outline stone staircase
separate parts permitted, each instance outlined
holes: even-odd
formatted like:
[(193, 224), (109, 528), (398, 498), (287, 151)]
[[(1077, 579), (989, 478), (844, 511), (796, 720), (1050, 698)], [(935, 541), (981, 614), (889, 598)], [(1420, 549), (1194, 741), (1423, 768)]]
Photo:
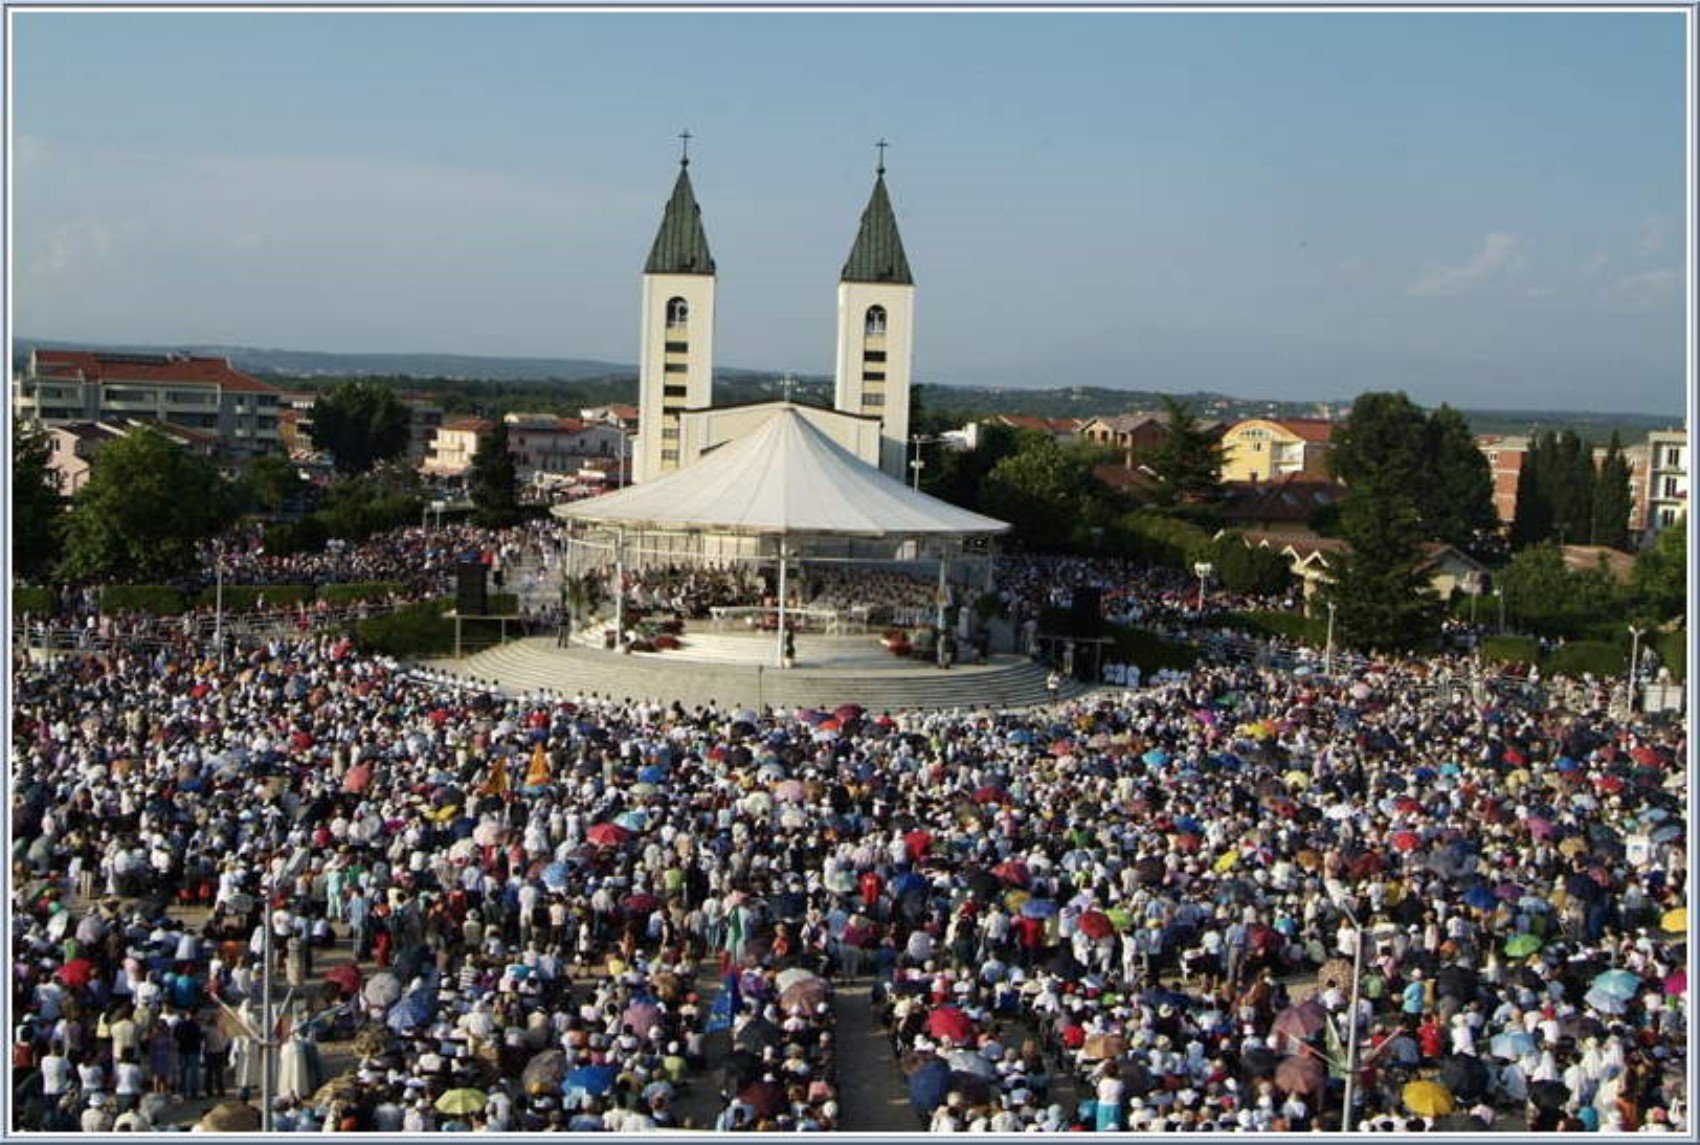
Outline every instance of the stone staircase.
[[(552, 636), (517, 640), (458, 661), (438, 660), (423, 665), (433, 670), (495, 684), (507, 693), (538, 691), (700, 704), (712, 701), (722, 706), (829, 709), (855, 702), (871, 712), (923, 709), (1012, 709), (1047, 703), (1046, 668), (1023, 658), (998, 655), (986, 664), (953, 667), (947, 671), (920, 663), (839, 658), (828, 666), (810, 667), (810, 645), (799, 639), (799, 666), (786, 670), (745, 661), (687, 660), (683, 652), (620, 654), (580, 647), (558, 648)], [(1060, 700), (1082, 694), (1087, 688), (1071, 681), (1059, 691)]]

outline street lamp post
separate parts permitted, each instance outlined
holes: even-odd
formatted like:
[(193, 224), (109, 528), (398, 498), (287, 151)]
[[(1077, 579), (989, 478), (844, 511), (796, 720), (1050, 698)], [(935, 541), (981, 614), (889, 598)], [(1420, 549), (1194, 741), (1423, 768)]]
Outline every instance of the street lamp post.
[(1194, 564), (1194, 571), (1199, 580), (1198, 612), (1202, 615), (1205, 607), (1206, 589), (1206, 582), (1213, 573), (1213, 565), (1208, 562), (1199, 562)]
[(222, 542), (217, 542), (215, 548), (215, 645), (217, 649), (219, 669), (223, 671), (225, 667), (225, 655), (223, 633), (223, 613), (222, 606), (223, 584), (223, 560), (224, 550)]
[(1626, 705), (1628, 712), (1632, 714), (1634, 710), (1636, 685), (1638, 678), (1638, 661), (1639, 643), (1646, 630), (1641, 627), (1632, 625), (1628, 627), (1632, 637), (1632, 646), (1628, 669)]
[(1363, 929), (1356, 915), (1343, 899), (1336, 899), (1335, 904), (1345, 915), (1353, 926), (1353, 963), (1345, 1057), (1343, 1103), (1340, 1128), (1342, 1132), (1350, 1132), (1352, 1113), (1356, 1095), (1357, 1053), (1362, 960), (1364, 941)]
[(1502, 636), (1505, 631), (1505, 604), (1503, 588), (1497, 586), (1494, 591), (1498, 606), (1498, 628), (1497, 633)]
[(1336, 611), (1336, 603), (1328, 600), (1327, 604), (1328, 618), (1325, 646), (1325, 675), (1332, 679), (1333, 673), (1334, 630)]
[(912, 474), (912, 488), (918, 492), (921, 472), (925, 464), (924, 460), (917, 456), (910, 461), (910, 467)]

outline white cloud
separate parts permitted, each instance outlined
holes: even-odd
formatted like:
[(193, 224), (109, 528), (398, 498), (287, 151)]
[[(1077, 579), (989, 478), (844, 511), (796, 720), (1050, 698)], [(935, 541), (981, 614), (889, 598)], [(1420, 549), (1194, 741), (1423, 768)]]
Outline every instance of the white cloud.
[(1408, 288), (1408, 293), (1415, 295), (1447, 295), (1460, 293), (1476, 285), (1493, 279), (1505, 272), (1521, 268), (1525, 261), (1522, 241), (1510, 233), (1495, 231), (1485, 235), (1482, 249), (1463, 265), (1437, 268), (1427, 272)]
[(1680, 282), (1678, 272), (1672, 268), (1658, 268), (1635, 272), (1619, 277), (1607, 290), (1607, 299), (1621, 310), (1646, 311), (1658, 309), (1670, 303), (1678, 293)]

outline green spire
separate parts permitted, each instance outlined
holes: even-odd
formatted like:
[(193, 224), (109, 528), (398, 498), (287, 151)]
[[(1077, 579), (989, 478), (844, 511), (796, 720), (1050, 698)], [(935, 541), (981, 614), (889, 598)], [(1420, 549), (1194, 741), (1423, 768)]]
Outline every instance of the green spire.
[(688, 158), (681, 161), (681, 168), (644, 270), (645, 274), (714, 274), (715, 268), (701, 220), (701, 213), (688, 178)]
[(901, 241), (894, 213), (883, 178), (884, 170), (882, 161), (870, 200), (862, 216), (860, 227), (855, 243), (841, 274), (841, 282), (877, 282), (913, 285), (913, 280)]

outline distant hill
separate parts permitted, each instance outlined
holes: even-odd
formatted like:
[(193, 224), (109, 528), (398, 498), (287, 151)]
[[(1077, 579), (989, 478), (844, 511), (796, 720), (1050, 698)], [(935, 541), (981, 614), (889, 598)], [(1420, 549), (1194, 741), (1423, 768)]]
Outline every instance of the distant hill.
[[(14, 368), (20, 368), (31, 348), (74, 348), (153, 353), (172, 351), (229, 358), (237, 369), (280, 383), (318, 384), (349, 377), (395, 378), (442, 396), (451, 411), (487, 406), (509, 410), (551, 405), (564, 408), (637, 400), (636, 365), (595, 359), (531, 358), (420, 353), (333, 353), (219, 345), (106, 345), (20, 338), (13, 345)], [(1160, 408), (1160, 392), (1101, 387), (1023, 388), (923, 384), (915, 386), (915, 403), (932, 421), (1018, 413), (1054, 417), (1088, 417)], [(1586, 439), (1603, 443), (1615, 428), (1630, 443), (1641, 439), (1651, 430), (1681, 424), (1681, 417), (1627, 413), (1467, 410), (1465, 414), (1474, 433), (1510, 435), (1573, 428)], [(1212, 392), (1177, 394), (1205, 419), (1230, 422), (1252, 417), (1338, 417), (1343, 405), (1297, 400), (1239, 398)], [(723, 367), (716, 371), (716, 403), (727, 404), (774, 399), (788, 391), (779, 372)], [(807, 404), (831, 405), (834, 384), (830, 378), (806, 376), (792, 379), (788, 389), (793, 399)]]

